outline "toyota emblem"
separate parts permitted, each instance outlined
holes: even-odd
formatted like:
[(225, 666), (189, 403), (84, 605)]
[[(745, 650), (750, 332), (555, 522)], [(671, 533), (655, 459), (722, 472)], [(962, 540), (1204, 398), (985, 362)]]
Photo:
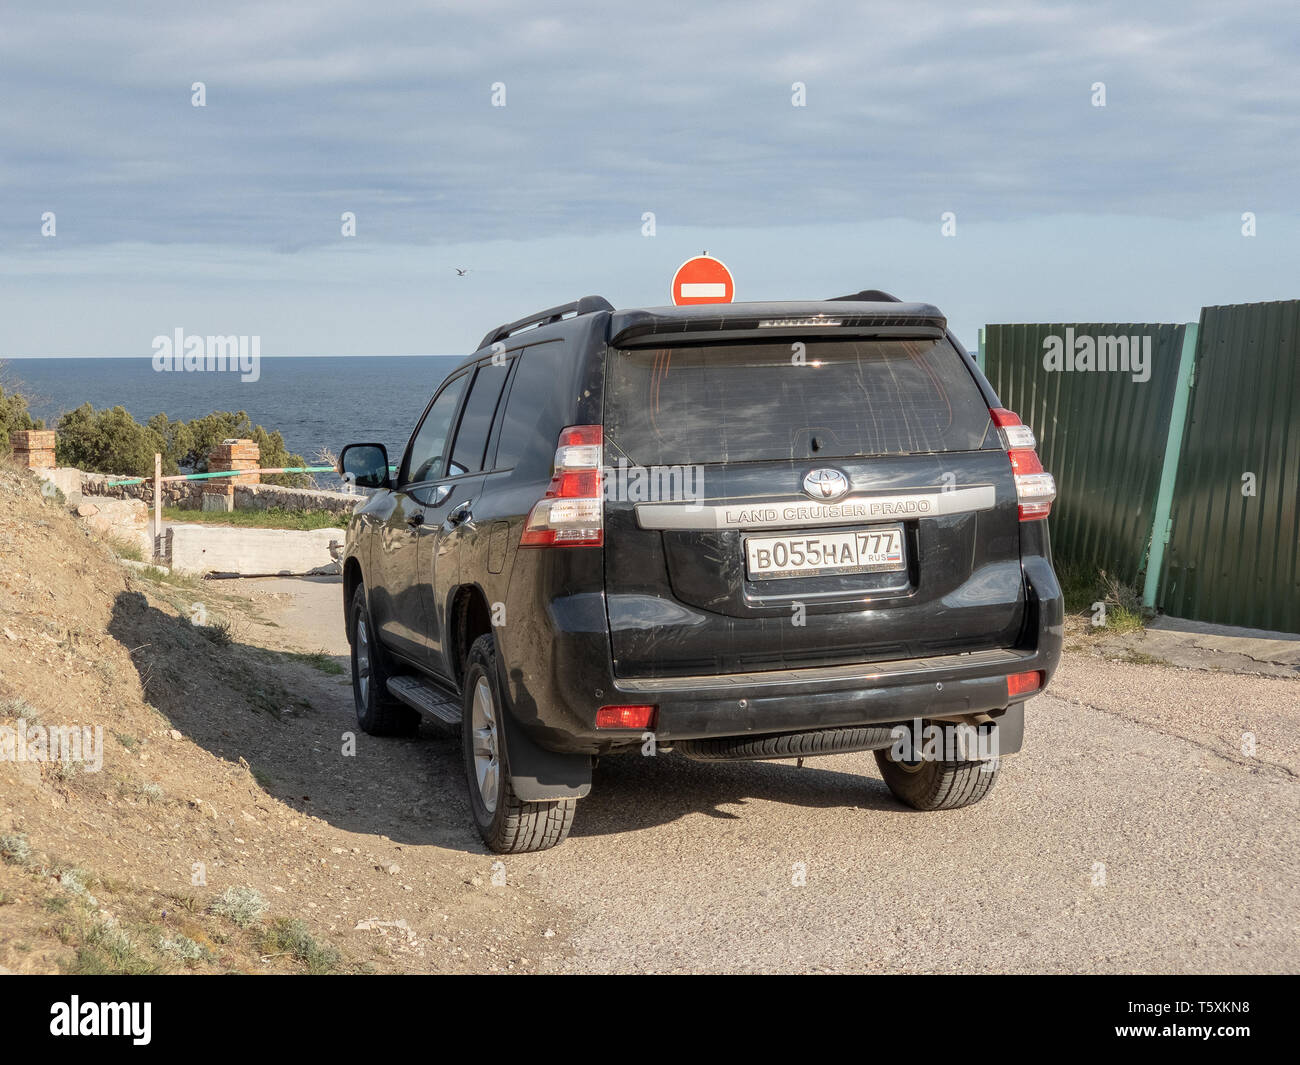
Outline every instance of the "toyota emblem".
[(814, 499), (823, 500), (835, 500), (845, 495), (850, 487), (848, 477), (840, 470), (829, 468), (818, 468), (807, 473), (803, 479), (803, 489), (807, 495)]

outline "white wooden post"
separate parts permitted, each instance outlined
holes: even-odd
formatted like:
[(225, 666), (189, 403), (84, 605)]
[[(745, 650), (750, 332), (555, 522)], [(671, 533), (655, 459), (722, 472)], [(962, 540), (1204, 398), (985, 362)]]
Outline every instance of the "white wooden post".
[(160, 539), (162, 535), (162, 476), (161, 453), (155, 453), (154, 502), (154, 558), (158, 557), (160, 553)]

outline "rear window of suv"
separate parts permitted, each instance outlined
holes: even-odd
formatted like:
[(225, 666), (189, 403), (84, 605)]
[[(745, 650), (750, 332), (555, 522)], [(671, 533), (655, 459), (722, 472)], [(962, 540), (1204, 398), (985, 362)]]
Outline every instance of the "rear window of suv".
[(606, 373), (605, 434), (611, 456), (642, 465), (706, 464), (761, 460), (827, 458), (975, 450), (991, 446), (989, 410), (962, 358), (947, 339), (875, 340), (803, 341), (802, 352), (790, 342), (700, 345), (610, 351)]

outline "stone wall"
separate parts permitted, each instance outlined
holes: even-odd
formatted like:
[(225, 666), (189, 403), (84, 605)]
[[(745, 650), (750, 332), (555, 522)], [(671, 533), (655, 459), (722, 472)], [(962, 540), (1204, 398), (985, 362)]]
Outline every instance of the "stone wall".
[[(293, 488), (261, 483), (258, 469), (260, 452), (256, 443), (246, 439), (230, 439), (216, 446), (209, 458), (209, 472), (232, 471), (235, 476), (191, 481), (164, 481), (162, 488), (164, 506), (184, 509), (321, 510), (336, 514), (348, 514), (370, 493), (366, 490), (332, 491), (309, 488)], [(151, 477), (137, 483), (110, 485), (113, 481), (130, 480), (126, 475), (93, 473), (71, 469), (54, 470), (55, 431), (23, 431), (10, 434), (15, 457), (26, 465), (61, 475), (59, 487), (68, 498), (74, 495), (76, 483), (82, 496), (140, 501), (152, 507), (154, 500), (154, 483)], [(209, 504), (221, 498), (223, 506), (205, 506), (204, 495), (209, 495)]]
[(354, 493), (286, 487), (265, 484), (249, 485), (235, 484), (234, 489), (236, 509), (248, 509), (263, 510), (273, 508), (280, 508), (288, 510), (322, 510), (338, 514), (349, 514), (368, 494), (360, 491)]
[[(153, 505), (153, 482), (151, 478), (141, 483), (129, 485), (108, 486), (109, 481), (126, 479), (126, 475), (116, 474), (100, 474), (81, 471), (81, 492), (87, 496), (103, 496), (120, 499), (138, 499)], [(201, 498), (203, 482), (183, 482), (165, 482), (163, 486), (163, 505), (199, 510)]]
[[(264, 510), (274, 508), (293, 510), (322, 510), (339, 514), (349, 514), (369, 493), (359, 489), (355, 493), (286, 487), (264, 484), (235, 484), (234, 489), (234, 505), (236, 509)], [(124, 479), (123, 475), (110, 475), (81, 472), (81, 492), (88, 496), (105, 496), (122, 499), (140, 499), (152, 505), (153, 487), (152, 479), (139, 484), (109, 487), (107, 482)], [(209, 481), (165, 482), (163, 486), (163, 505), (197, 510), (201, 509), (203, 491), (213, 483)]]

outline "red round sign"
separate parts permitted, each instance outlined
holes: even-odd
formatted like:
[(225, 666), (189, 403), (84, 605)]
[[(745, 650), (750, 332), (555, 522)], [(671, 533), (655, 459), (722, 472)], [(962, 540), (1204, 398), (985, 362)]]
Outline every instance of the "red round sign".
[(675, 305), (686, 305), (733, 302), (734, 282), (731, 273), (721, 261), (705, 255), (689, 259), (678, 268), (672, 280), (672, 300)]

